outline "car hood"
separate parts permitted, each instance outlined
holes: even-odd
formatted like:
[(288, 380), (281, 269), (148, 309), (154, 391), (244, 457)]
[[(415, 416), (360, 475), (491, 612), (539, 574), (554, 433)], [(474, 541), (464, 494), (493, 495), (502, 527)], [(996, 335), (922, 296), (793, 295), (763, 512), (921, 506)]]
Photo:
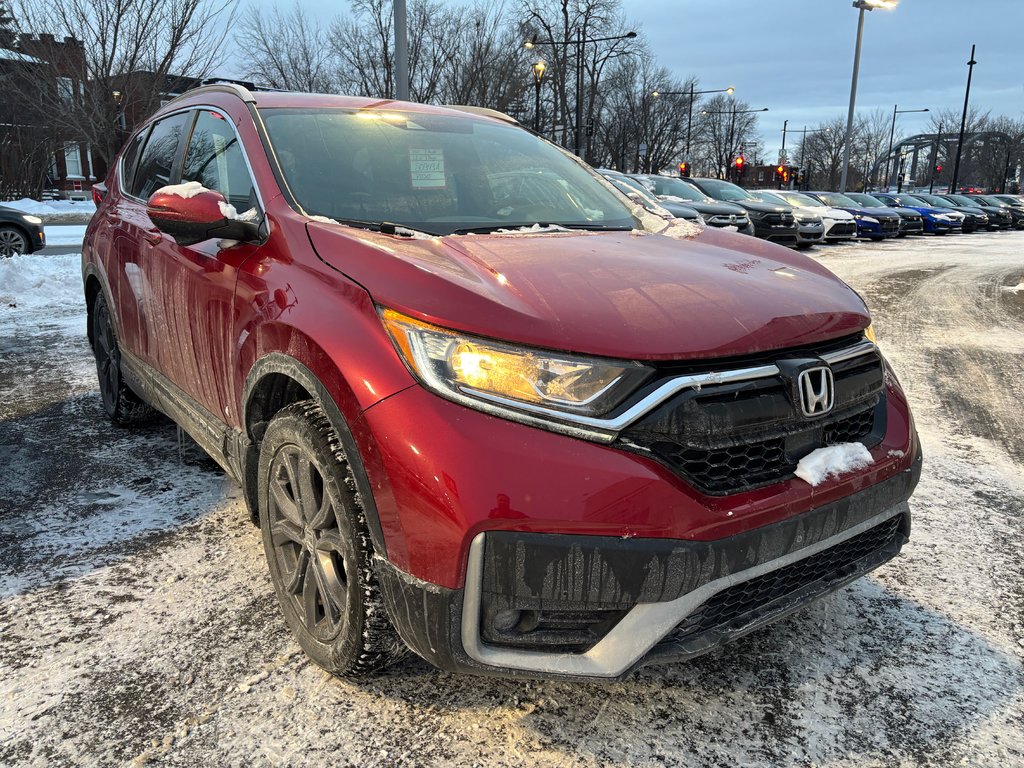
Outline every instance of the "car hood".
[(749, 201), (735, 201), (735, 205), (741, 206), (749, 211), (754, 211), (762, 213), (789, 213), (793, 211), (792, 207), (769, 203), (762, 202), (753, 200)]
[(748, 212), (742, 207), (735, 204), (721, 202), (687, 201), (685, 204), (693, 208), (702, 214), (711, 216), (718, 215), (729, 215), (746, 216)]
[(899, 215), (894, 211), (885, 209), (854, 207), (847, 207), (842, 209), (854, 215), (868, 216), (875, 218), (895, 218)]
[(657, 200), (658, 204), (673, 214), (676, 218), (695, 219), (699, 214), (696, 209), (689, 205), (678, 203), (673, 201), (661, 200)]
[(812, 208), (808, 210), (815, 210), (822, 211), (821, 216), (841, 221), (847, 221), (853, 219), (853, 214), (846, 210), (832, 207), (827, 207), (825, 208)]
[(743, 355), (837, 338), (866, 328), (869, 314), (859, 295), (822, 266), (784, 247), (708, 227), (690, 239), (635, 232), (480, 235), (409, 239), (310, 221), (307, 226), (311, 243), (322, 260), (365, 287), (376, 303), (442, 326), (528, 345), (610, 357), (638, 359), (687, 359)]

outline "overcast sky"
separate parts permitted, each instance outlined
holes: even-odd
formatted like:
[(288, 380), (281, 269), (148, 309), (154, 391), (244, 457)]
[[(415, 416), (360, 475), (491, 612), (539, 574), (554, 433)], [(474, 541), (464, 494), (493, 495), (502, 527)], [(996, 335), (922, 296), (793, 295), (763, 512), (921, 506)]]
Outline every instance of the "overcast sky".
[[(770, 111), (758, 117), (769, 160), (774, 161), (780, 145), (783, 121), (788, 119), (791, 130), (847, 114), (858, 13), (850, 0), (624, 0), (625, 12), (647, 37), (658, 60), (680, 78), (695, 74), (705, 88), (737, 87), (736, 96), (756, 108), (768, 107)], [(1024, 0), (902, 0), (894, 11), (877, 10), (866, 13), (864, 38), (857, 104), (858, 111), (905, 109), (962, 109), (971, 44), (978, 45), (970, 102), (983, 111), (1024, 118)], [(306, 7), (327, 17), (350, 9), (347, 0), (301, 0)], [(926, 130), (928, 114), (907, 114), (900, 116), (899, 129), (906, 135)], [(450, 0), (459, 6), (474, 0)], [(505, 0), (511, 7), (517, 0)]]
[[(788, 119), (790, 128), (816, 124), (822, 120), (847, 115), (858, 12), (849, 0), (625, 0), (626, 11), (646, 35), (658, 60), (679, 76), (696, 75), (706, 88), (737, 87), (737, 95), (753, 107), (769, 107), (760, 122), (769, 157), (774, 159), (780, 145), (783, 121)], [(971, 44), (978, 44), (970, 103), (995, 115), (1024, 116), (1024, 0), (902, 0), (896, 10), (866, 12), (857, 112), (875, 109), (953, 108), (962, 109)], [(899, 127), (907, 134), (925, 130), (928, 114), (901, 114)]]

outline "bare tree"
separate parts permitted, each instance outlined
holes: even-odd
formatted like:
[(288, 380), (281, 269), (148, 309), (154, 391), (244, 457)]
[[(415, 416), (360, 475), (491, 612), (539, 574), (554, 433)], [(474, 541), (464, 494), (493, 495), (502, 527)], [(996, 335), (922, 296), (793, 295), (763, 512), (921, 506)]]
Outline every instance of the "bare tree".
[[(170, 74), (203, 78), (219, 61), (225, 34), (222, 19), (233, 11), (237, 0), (15, 0), (14, 7), (22, 29), (38, 33), (38, 37), (21, 37), (19, 46), (25, 53), (49, 61), (51, 68), (37, 68), (38, 77), (26, 80), (26, 92), (19, 95), (46, 114), (57, 134), (87, 143), (102, 162), (110, 162), (124, 137), (117, 129), (119, 107), (114, 98), (115, 90), (145, 114), (158, 106), (160, 95), (153, 82), (165, 82)], [(55, 83), (54, 72), (66, 79)]]
[(725, 178), (733, 161), (740, 153), (753, 153), (761, 151), (761, 142), (758, 136), (758, 113), (749, 111), (750, 104), (719, 93), (703, 105), (695, 133), (700, 139), (702, 163), (707, 172), (719, 178)]
[(803, 167), (807, 186), (811, 188), (836, 189), (840, 180), (846, 135), (846, 116), (838, 116), (831, 120), (820, 123), (803, 137), (792, 155)]
[(251, 78), (264, 85), (291, 90), (328, 93), (337, 90), (337, 63), (329, 45), (329, 35), (327, 29), (307, 17), (297, 1), (288, 12), (276, 7), (269, 14), (253, 6), (239, 22), (234, 37), (243, 65)]

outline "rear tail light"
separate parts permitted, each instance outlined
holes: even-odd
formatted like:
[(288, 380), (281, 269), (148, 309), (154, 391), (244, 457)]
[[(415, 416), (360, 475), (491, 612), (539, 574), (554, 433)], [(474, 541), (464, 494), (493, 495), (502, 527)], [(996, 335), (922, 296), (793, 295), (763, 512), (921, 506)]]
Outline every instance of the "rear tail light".
[(105, 197), (107, 190), (105, 184), (102, 183), (98, 183), (93, 185), (91, 189), (93, 202), (98, 206), (99, 206)]

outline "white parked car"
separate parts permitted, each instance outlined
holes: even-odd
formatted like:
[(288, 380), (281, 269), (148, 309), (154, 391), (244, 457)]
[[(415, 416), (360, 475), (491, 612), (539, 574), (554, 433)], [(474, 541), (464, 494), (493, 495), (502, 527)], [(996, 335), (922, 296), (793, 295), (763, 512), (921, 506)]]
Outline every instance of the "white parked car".
[(766, 195), (765, 199), (774, 202), (780, 202), (793, 208), (795, 215), (816, 216), (821, 218), (824, 226), (824, 241), (831, 242), (856, 239), (857, 233), (856, 222), (852, 214), (846, 211), (828, 206), (816, 199), (796, 191), (786, 190), (760, 190), (753, 194)]

